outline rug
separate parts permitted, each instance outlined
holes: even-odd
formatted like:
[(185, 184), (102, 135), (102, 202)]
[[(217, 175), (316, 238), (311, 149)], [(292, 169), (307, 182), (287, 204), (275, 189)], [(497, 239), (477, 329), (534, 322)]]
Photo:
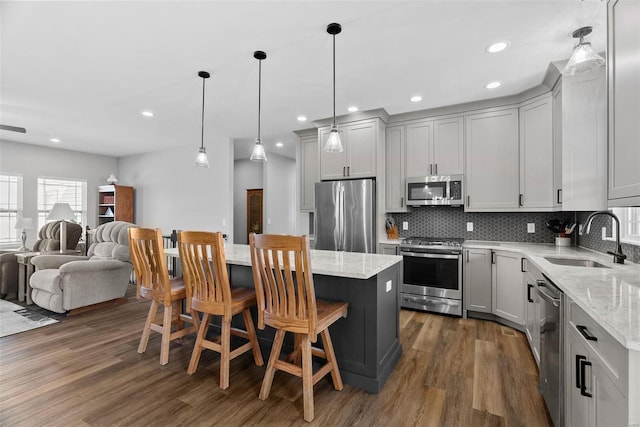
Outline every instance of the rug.
[(38, 313), (34, 312), (21, 306), (5, 300), (0, 300), (0, 337), (3, 337), (34, 329), (56, 323), (59, 321)]

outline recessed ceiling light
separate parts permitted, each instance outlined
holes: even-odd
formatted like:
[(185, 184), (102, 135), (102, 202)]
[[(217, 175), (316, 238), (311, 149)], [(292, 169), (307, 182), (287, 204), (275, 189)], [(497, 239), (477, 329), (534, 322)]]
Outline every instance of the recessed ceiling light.
[(487, 83), (485, 87), (488, 89), (494, 89), (499, 87), (503, 84), (502, 83), (498, 81), (494, 81), (494, 82)]
[(413, 96), (410, 98), (411, 102), (420, 102), (422, 99), (422, 97), (418, 95), (414, 96)]
[(52, 138), (49, 140), (53, 143), (60, 143), (61, 141), (60, 139), (56, 138)]
[(142, 115), (145, 117), (153, 117), (154, 115), (154, 113), (150, 111), (142, 111), (141, 114)]
[(505, 49), (509, 46), (509, 42), (503, 41), (499, 42), (497, 42), (492, 44), (485, 49), (487, 53), (496, 53), (501, 51)]
[(297, 118), (297, 120), (302, 122), (307, 121), (307, 117), (302, 115), (299, 115)]
[(276, 147), (280, 148), (284, 146), (285, 145), (281, 142), (276, 142)]
[(358, 107), (354, 106), (350, 106), (349, 108), (348, 106), (348, 111), (351, 112), (357, 112), (359, 110)]

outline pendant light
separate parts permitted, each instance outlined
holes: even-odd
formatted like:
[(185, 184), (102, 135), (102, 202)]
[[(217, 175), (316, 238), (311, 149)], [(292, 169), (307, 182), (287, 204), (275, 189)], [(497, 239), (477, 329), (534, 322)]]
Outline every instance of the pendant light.
[(267, 56), (265, 52), (261, 51), (254, 51), (254, 58), (259, 60), (259, 74), (258, 97), (258, 131), (256, 141), (252, 152), (250, 158), (251, 161), (266, 162), (267, 158), (262, 142), (260, 130), (261, 106), (261, 63)]
[(603, 66), (605, 64), (605, 60), (596, 52), (592, 48), (590, 43), (584, 41), (584, 37), (588, 35), (592, 32), (592, 26), (587, 26), (575, 30), (572, 34), (572, 38), (579, 38), (579, 42), (575, 46), (571, 57), (562, 72), (563, 75), (571, 76), (580, 73), (587, 72), (595, 68)]
[(202, 106), (201, 129), (201, 145), (198, 151), (194, 165), (194, 166), (199, 167), (204, 167), (208, 168), (209, 164), (206, 152), (204, 145), (204, 120), (205, 98), (205, 82), (210, 76), (209, 72), (203, 71), (199, 71), (198, 76), (202, 78), (203, 85), (202, 94)]
[(332, 23), (327, 26), (327, 33), (331, 34), (333, 38), (333, 124), (330, 131), (329, 136), (324, 147), (324, 151), (329, 152), (343, 152), (343, 147), (336, 123), (335, 104), (335, 35), (341, 33), (341, 25), (337, 23)]

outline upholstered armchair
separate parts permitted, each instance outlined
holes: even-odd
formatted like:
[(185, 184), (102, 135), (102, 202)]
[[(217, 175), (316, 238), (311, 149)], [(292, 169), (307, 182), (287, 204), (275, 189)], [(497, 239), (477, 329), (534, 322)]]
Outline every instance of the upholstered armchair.
[[(15, 255), (20, 251), (4, 251), (0, 253), (0, 299), (9, 296), (17, 295), (18, 267)], [(32, 252), (60, 251), (60, 225), (61, 221), (53, 221), (46, 224), (39, 230), (38, 239), (35, 243)], [(79, 240), (82, 234), (82, 226), (74, 223), (67, 223), (67, 248), (76, 248)]]
[(33, 301), (39, 306), (51, 311), (62, 313), (79, 308), (124, 297), (133, 268), (130, 259), (127, 228), (136, 226), (128, 222), (117, 221), (104, 224), (96, 228), (86, 256), (58, 255), (42, 255), (32, 258), (31, 262), (36, 268), (30, 279)]

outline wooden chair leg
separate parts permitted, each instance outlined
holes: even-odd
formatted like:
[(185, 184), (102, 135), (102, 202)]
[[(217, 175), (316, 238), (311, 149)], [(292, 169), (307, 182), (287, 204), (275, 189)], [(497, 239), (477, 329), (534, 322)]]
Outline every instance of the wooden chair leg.
[(303, 391), (304, 420), (309, 422), (313, 421), (314, 417), (313, 378), (312, 356), (311, 349), (311, 343), (308, 335), (305, 335), (301, 343), (302, 357), (302, 369)]
[(177, 330), (180, 330), (184, 328), (183, 321), (181, 315), (183, 313), (181, 301), (180, 300), (174, 302), (174, 308), (173, 308), (176, 318), (177, 326)]
[(294, 350), (288, 355), (287, 360), (291, 363), (300, 367), (301, 363), (301, 350), (302, 334), (294, 333), (294, 347), (293, 345)]
[(168, 362), (169, 356), (169, 348), (171, 336), (172, 316), (173, 312), (172, 308), (172, 304), (164, 305), (163, 328), (161, 344), (160, 364), (165, 366)]
[(221, 327), (221, 350), (220, 373), (220, 389), (227, 389), (229, 386), (229, 379), (230, 357), (230, 336), (231, 320), (225, 320), (223, 317)]
[(330, 330), (326, 329), (321, 332), (321, 336), (326, 357), (327, 362), (331, 364), (331, 374), (334, 387), (337, 390), (343, 390), (343, 385), (337, 362), (330, 335), (329, 331)]
[[(191, 375), (195, 373), (197, 368), (202, 350), (203, 350), (202, 343), (209, 327), (211, 315), (207, 313), (204, 313), (198, 332), (190, 361), (188, 368), (187, 373)], [(197, 313), (192, 310), (193, 316)]]
[(285, 330), (278, 329), (276, 332), (270, 356), (265, 373), (259, 396), (259, 400), (265, 400), (268, 398), (272, 384), (275, 371), (275, 363), (279, 358), (285, 334)]
[(200, 321), (198, 313), (194, 310), (190, 310), (190, 312), (192, 319), (192, 323), (196, 330), (197, 332), (200, 328)]
[(245, 328), (249, 337), (249, 341), (251, 342), (252, 346), (252, 350), (255, 363), (257, 366), (261, 366), (264, 364), (259, 344), (253, 322), (251, 315), (250, 310), (243, 310), (243, 317), (245, 324)]
[(156, 316), (159, 305), (157, 301), (153, 300), (152, 301), (148, 314), (144, 327), (141, 339), (138, 348), (137, 352), (140, 354), (144, 353), (146, 350), (151, 331), (151, 326)]

